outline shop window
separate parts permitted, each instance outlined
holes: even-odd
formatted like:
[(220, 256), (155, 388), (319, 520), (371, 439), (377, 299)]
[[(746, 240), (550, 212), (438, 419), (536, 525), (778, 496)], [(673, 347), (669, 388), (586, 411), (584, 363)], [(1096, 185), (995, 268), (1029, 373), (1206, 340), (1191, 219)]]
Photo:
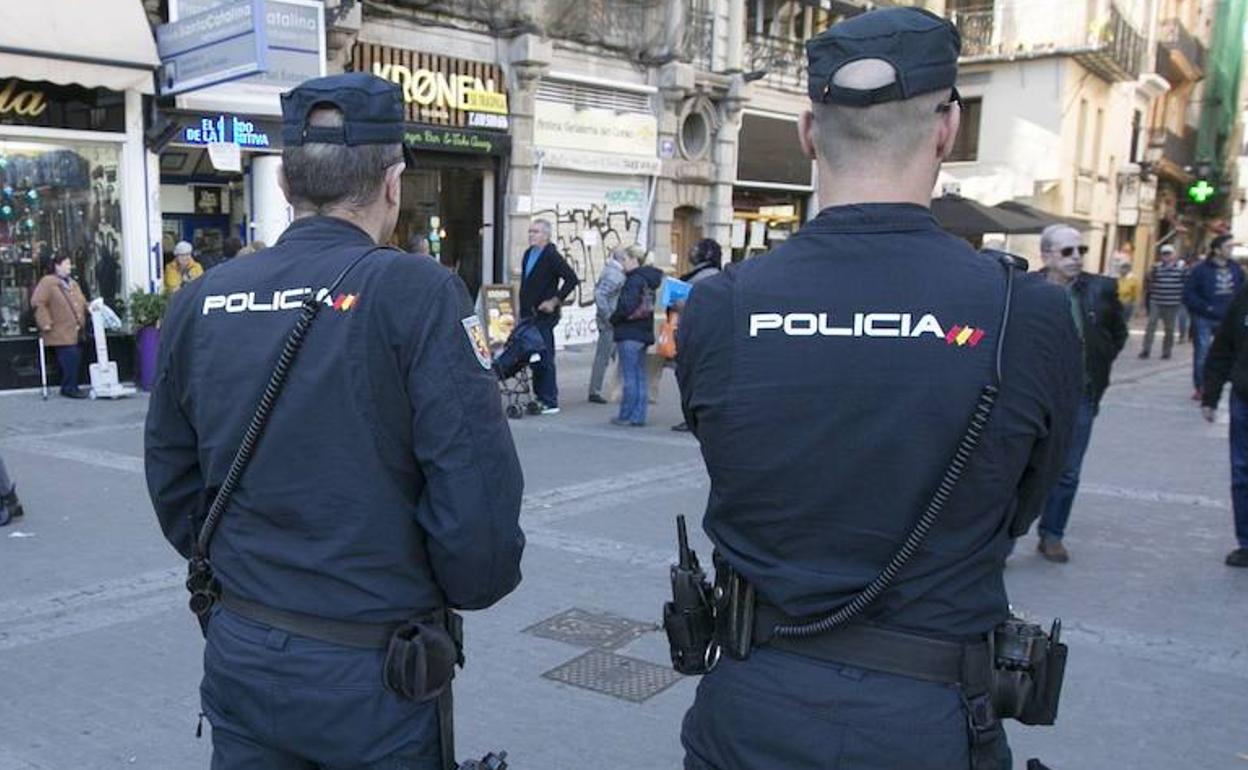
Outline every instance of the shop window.
[(962, 104), (960, 128), (952, 151), (948, 159), (950, 161), (976, 161), (978, 157), (978, 150), (982, 104), (982, 98), (963, 98)]
[(73, 142), (0, 139), (0, 337), (31, 335), (37, 332), (29, 300), (34, 287), (54, 257), (69, 256), (73, 261), (73, 275), (88, 298), (101, 297), (115, 309), (124, 290), (121, 266), (122, 246), (118, 147), (112, 145)]

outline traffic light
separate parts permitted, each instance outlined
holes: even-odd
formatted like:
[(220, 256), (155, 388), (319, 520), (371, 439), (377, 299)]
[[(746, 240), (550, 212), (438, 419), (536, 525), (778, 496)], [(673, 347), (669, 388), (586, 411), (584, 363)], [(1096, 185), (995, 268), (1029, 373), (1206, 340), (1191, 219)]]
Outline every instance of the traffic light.
[(1197, 181), (1189, 185), (1186, 191), (1189, 200), (1199, 205), (1203, 205), (1212, 199), (1218, 193), (1218, 188), (1210, 184), (1208, 180), (1204, 179), (1198, 179)]

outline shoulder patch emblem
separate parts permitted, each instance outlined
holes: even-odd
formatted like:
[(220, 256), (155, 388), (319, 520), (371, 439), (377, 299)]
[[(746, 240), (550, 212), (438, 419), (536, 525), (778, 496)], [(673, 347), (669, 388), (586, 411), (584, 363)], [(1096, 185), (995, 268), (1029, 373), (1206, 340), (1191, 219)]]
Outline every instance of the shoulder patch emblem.
[(479, 317), (473, 315), (460, 320), (471, 347), (480, 365), (487, 371), (493, 367), (492, 355), (485, 336)]

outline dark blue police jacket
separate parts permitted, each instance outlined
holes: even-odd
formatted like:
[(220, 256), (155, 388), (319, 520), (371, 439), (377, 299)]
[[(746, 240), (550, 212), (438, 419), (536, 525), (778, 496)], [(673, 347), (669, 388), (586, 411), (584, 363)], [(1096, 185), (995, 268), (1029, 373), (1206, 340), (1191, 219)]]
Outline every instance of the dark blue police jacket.
[[(444, 605), (471, 610), (492, 604), (517, 586), (524, 539), (518, 525), (523, 478), (486, 352), (475, 352), (474, 311), (462, 283), (432, 260), (387, 249), (370, 254), (349, 274), (315, 319), (252, 461), (211, 544), (211, 559), (226, 592), (281, 609), (356, 622), (392, 622)], [(370, 236), (343, 220), (319, 216), (296, 220), (271, 249), (221, 265), (175, 294), (162, 330), (160, 365), (146, 424), (146, 467), (150, 495), (166, 536), (184, 557), (212, 494), (223, 480), (305, 296), (328, 286), (349, 263), (373, 245)]]
[[(991, 382), (1006, 286), (1004, 267), (941, 230), (927, 209), (910, 203), (830, 207), (777, 249), (697, 284), (677, 332), (682, 409), (699, 440), (712, 483), (704, 527), (721, 554), (754, 585), (763, 599), (793, 616), (819, 616), (837, 608), (869, 583), (886, 564), (924, 509), (949, 463), (983, 387)], [(1010, 548), (1009, 527), (1020, 535), (1038, 514), (1047, 492), (1062, 469), (1082, 382), (1081, 349), (1065, 291), (1018, 273), (1005, 343), (1002, 391), (982, 441), (947, 507), (919, 553), (866, 617), (898, 629), (956, 640), (980, 636), (1008, 614), (1001, 568)]]

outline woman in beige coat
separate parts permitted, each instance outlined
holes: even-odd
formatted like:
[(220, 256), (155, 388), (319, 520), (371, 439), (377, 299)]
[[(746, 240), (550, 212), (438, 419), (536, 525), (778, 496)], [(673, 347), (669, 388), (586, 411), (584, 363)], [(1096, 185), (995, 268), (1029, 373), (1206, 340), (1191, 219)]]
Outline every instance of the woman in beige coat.
[(79, 285), (70, 276), (72, 264), (69, 256), (56, 256), (51, 265), (52, 271), (41, 279), (32, 295), (31, 302), (35, 310), (35, 318), (45, 345), (54, 350), (61, 373), (60, 395), (71, 398), (83, 398), (87, 395), (79, 389), (78, 380), (81, 353), (79, 346), (79, 336), (84, 325), (87, 303)]

